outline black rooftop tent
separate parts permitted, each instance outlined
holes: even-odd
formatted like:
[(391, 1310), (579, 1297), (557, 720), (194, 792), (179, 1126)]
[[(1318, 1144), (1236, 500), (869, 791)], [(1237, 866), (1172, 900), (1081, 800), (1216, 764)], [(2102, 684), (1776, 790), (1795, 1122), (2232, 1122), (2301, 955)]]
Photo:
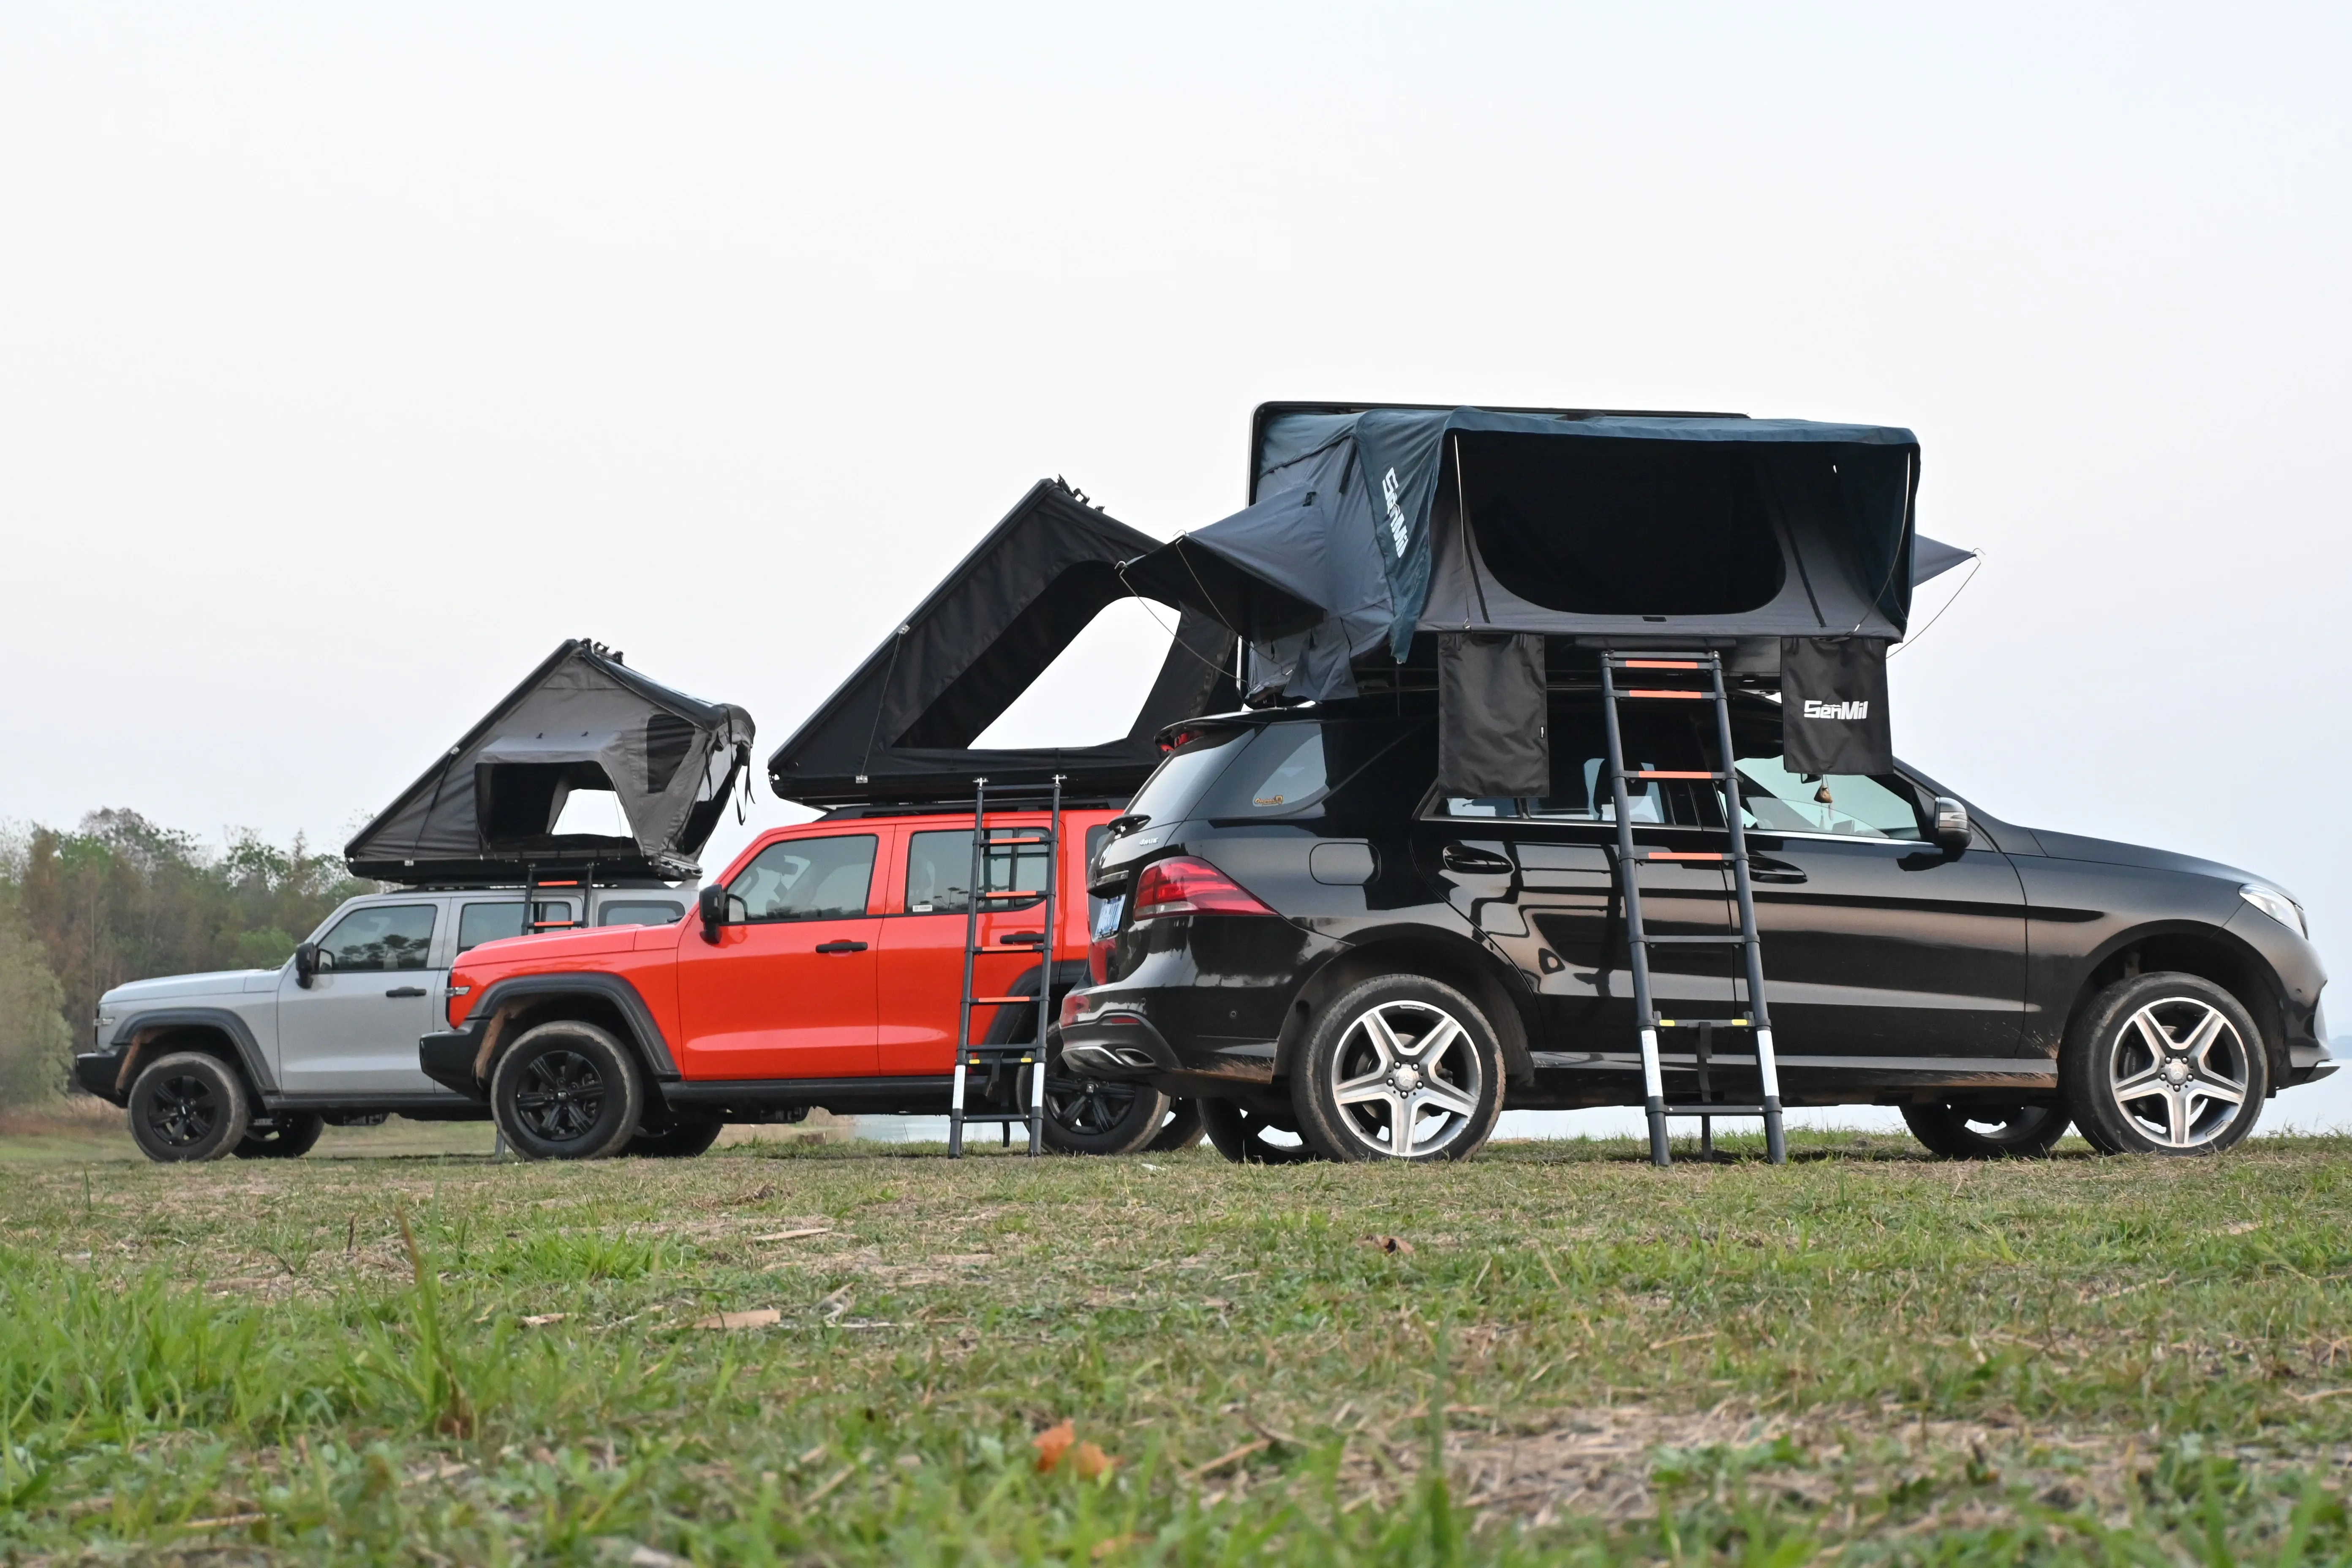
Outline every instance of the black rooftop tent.
[(1223, 619), (1252, 642), (1251, 682), (1294, 700), (1351, 695), (1357, 662), (1381, 651), (1406, 661), (1416, 632), (1531, 633), (1597, 643), (1738, 644), (1735, 666), (1763, 674), (1783, 637), (1902, 637), (1917, 566), (1942, 569), (1965, 554), (1916, 538), (1911, 521), (1920, 467), (1918, 442), (1904, 428), (1736, 416), (1272, 405), (1257, 421), (1251, 506), (1129, 563), (1129, 584)]
[[(353, 875), (410, 884), (517, 880), (529, 864), (593, 860), (600, 879), (685, 880), (700, 874), (694, 858), (715, 828), (737, 778), (749, 763), (755, 726), (744, 709), (689, 697), (646, 679), (597, 644), (567, 640), (346, 846), (345, 858)], [(612, 790), (628, 826), (629, 837), (554, 833), (568, 797), (577, 790)]]
[(778, 796), (816, 806), (969, 799), (976, 776), (997, 787), (1043, 785), (1060, 773), (1069, 796), (1125, 799), (1161, 758), (1154, 735), (1168, 723), (1236, 703), (1234, 635), (1207, 613), (1178, 610), (1172, 595), (1147, 593), (1169, 605), (1174, 639), (1139, 713), (1118, 740), (1072, 748), (977, 749), (972, 742), (1024, 693), (1105, 606), (1129, 595), (1117, 563), (1153, 551), (1159, 542), (1104, 514), (1057, 481), (1039, 481), (769, 760), (769, 779)]

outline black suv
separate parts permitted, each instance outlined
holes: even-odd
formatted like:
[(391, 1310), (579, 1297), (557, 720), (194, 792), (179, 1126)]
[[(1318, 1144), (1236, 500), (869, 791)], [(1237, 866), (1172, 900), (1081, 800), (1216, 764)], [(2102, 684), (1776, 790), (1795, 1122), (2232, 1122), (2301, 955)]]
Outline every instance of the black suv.
[[(1466, 800), (1438, 794), (1434, 700), (1409, 693), (1195, 721), (1162, 737), (1170, 751), (1089, 868), (1105, 913), (1093, 951), (1094, 983), (1066, 999), (1059, 1038), (1072, 1067), (1201, 1099), (1216, 1145), (1232, 1159), (1464, 1158), (1484, 1144), (1503, 1109), (1641, 1105), (1643, 1096), (1599, 692), (1556, 688), (1550, 698), (1551, 798)], [(1784, 1098), (1788, 1104), (1894, 1103), (1928, 1148), (1955, 1157), (2042, 1152), (2072, 1123), (2103, 1151), (2218, 1151), (2246, 1136), (2268, 1095), (2332, 1072), (2319, 999), (2325, 977), (2297, 904), (2275, 885), (2210, 861), (1998, 822), (1917, 773), (1800, 779), (1783, 768), (1779, 701), (1744, 691), (1732, 703), (1738, 784)], [(1734, 926), (1733, 893), (1722, 867), (1694, 860), (1644, 872), (1644, 925), (1653, 934), (1705, 936)], [(1711, 782), (1652, 781), (1628, 809), (1637, 846), (1702, 851), (1725, 847), (1724, 794)], [(1660, 1011), (1720, 1011), (1737, 997), (1734, 949), (1697, 942), (1659, 947), (1652, 981)], [(1622, 715), (1628, 769), (1707, 771), (1715, 721), (1628, 707)], [(1753, 1081), (1753, 1049), (1727, 1033), (1714, 1049), (1716, 1092)], [(1691, 1098), (1698, 1064), (1689, 1045), (1664, 1058), (1669, 1098)]]

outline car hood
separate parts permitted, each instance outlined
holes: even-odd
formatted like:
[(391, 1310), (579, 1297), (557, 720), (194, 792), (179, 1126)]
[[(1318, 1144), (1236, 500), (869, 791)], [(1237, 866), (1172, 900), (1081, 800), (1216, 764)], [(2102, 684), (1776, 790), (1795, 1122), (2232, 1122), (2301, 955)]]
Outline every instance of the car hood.
[(532, 962), (553, 961), (634, 951), (640, 926), (613, 926), (575, 931), (533, 934), (496, 940), (477, 945), (460, 957), (458, 966), (470, 969), (497, 964), (517, 964)]
[(2036, 828), (2032, 831), (2046, 855), (2051, 858), (2141, 868), (2210, 877), (2234, 882), (2261, 882), (2273, 887), (2280, 886), (2273, 879), (2254, 875), (2236, 867), (2159, 849)]
[(273, 969), (212, 972), (152, 978), (127, 983), (106, 991), (99, 1000), (101, 1010), (117, 1005), (194, 997), (240, 994), (250, 988), (256, 980), (266, 977), (274, 982), (278, 972)]

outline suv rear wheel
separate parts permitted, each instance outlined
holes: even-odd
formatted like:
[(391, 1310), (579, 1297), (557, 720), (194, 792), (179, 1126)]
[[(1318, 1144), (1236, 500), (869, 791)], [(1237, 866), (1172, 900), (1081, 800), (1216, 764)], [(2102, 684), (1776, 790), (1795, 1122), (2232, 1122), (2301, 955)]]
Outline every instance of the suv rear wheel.
[(1226, 1100), (1199, 1100), (1202, 1125), (1211, 1143), (1229, 1162), (1244, 1163), (1284, 1164), (1316, 1159), (1316, 1150), (1304, 1142), (1280, 1142), (1268, 1136), (1269, 1132), (1297, 1134), (1296, 1128), (1283, 1123), (1255, 1109)]
[(499, 1058), (491, 1075), (490, 1098), (493, 1119), (511, 1148), (527, 1159), (592, 1159), (620, 1153), (639, 1129), (645, 1110), (644, 1089), (632, 1054), (609, 1032), (583, 1021), (562, 1020), (541, 1025), (524, 1033)]
[(2039, 1103), (2003, 1106), (1937, 1104), (1903, 1106), (1902, 1115), (1916, 1138), (1931, 1152), (1954, 1159), (2029, 1158), (2045, 1156), (2066, 1131), (2070, 1121), (2063, 1108)]
[[(1066, 1152), (1099, 1155), (1126, 1155), (1151, 1147), (1173, 1103), (1166, 1093), (1141, 1084), (1107, 1082), (1071, 1076), (1063, 1068), (1057, 1048), (1051, 1054), (1043, 1098), (1045, 1142), (1049, 1148)], [(1019, 1090), (1026, 1100), (1028, 1079), (1025, 1070), (1020, 1077)]]
[(138, 1072), (126, 1102), (133, 1138), (151, 1160), (161, 1162), (206, 1161), (220, 1158), (236, 1148), (245, 1137), (251, 1120), (251, 1103), (239, 1074), (221, 1059), (197, 1052), (175, 1052), (158, 1058)]
[(1391, 975), (1360, 983), (1326, 1007), (1315, 1022), (1292, 1072), (1292, 1094), (1302, 1133), (1318, 1151), (1336, 1160), (1357, 1161), (1388, 1158), (1419, 1161), (1467, 1158), (1487, 1141), (1502, 1108), (1502, 1064), (1499, 1045), (1484, 1015), (1463, 994), (1438, 982), (1416, 975)]
[(717, 1117), (684, 1117), (673, 1113), (659, 1131), (640, 1127), (628, 1142), (625, 1152), (629, 1156), (656, 1158), (695, 1158), (708, 1151), (723, 1132), (726, 1123)]
[(2210, 1153), (2232, 1146), (2252, 1131), (2269, 1090), (2269, 1062), (2260, 1032), (2241, 1003), (2222, 988), (2196, 975), (2160, 972), (2119, 982), (2099, 994), (2061, 1048), (2060, 1080), (2074, 1121), (2086, 1139), (2105, 1152)]
[(265, 1121), (256, 1121), (233, 1151), (236, 1157), (248, 1159), (268, 1158), (289, 1159), (304, 1156), (318, 1142), (325, 1125), (324, 1117), (314, 1113), (278, 1112)]
[(1205, 1130), (1199, 1101), (1191, 1100), (1172, 1100), (1170, 1116), (1143, 1151), (1147, 1152), (1171, 1152), (1192, 1148), (1203, 1140)]

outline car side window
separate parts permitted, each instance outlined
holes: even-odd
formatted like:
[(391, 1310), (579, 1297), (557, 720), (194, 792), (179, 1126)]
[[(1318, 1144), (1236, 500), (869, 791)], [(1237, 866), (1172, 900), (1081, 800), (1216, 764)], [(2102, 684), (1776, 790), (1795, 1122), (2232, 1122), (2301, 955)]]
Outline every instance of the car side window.
[(351, 911), (319, 942), (320, 970), (338, 973), (421, 971), (426, 969), (437, 906), (429, 904), (368, 906)]
[[(970, 829), (918, 832), (909, 837), (904, 908), (908, 914), (967, 912), (973, 851)], [(1014, 845), (991, 849), (983, 871), (984, 891), (1025, 891), (1042, 896), (1047, 885), (1048, 859), (1045, 847)], [(990, 900), (992, 906), (1002, 910), (1020, 907), (1020, 900)]]
[(599, 906), (595, 922), (596, 926), (637, 925), (653, 926), (672, 924), (683, 918), (684, 907), (679, 901), (662, 900), (610, 900)]
[(1897, 780), (1883, 780), (1866, 775), (1827, 775), (1806, 779), (1787, 771), (1779, 757), (1750, 757), (1738, 760), (1744, 824), (1757, 830), (1909, 841), (1927, 839), (1916, 795)]
[[(467, 902), (460, 909), (457, 952), (462, 953), (486, 942), (523, 935), (522, 902), (519, 900)], [(560, 924), (567, 929), (572, 919), (572, 905), (566, 900), (539, 903), (538, 923)]]
[(751, 923), (856, 917), (867, 912), (877, 841), (871, 834), (792, 838), (769, 846), (728, 887), (730, 919)]

